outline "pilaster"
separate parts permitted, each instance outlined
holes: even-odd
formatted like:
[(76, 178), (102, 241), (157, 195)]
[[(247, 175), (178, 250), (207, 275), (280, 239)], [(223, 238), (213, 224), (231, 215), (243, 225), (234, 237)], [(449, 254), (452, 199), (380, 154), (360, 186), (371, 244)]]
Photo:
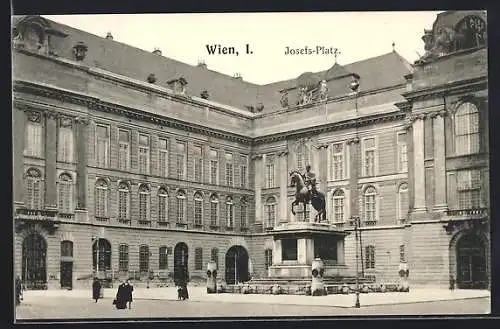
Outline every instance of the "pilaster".
[(345, 248), (344, 239), (341, 239), (337, 240), (337, 264), (342, 265), (346, 264), (345, 263)]
[(23, 160), (25, 139), (25, 124), (26, 116), (24, 111), (14, 108), (13, 115), (13, 127), (14, 137), (15, 137), (13, 141), (14, 145), (13, 154), (13, 171), (14, 175), (13, 184), (13, 202), (21, 204), (24, 202), (24, 182), (23, 178), (24, 172)]
[(56, 167), (57, 155), (57, 121), (58, 117), (56, 113), (52, 112), (44, 112), (46, 122), (45, 129), (45, 143), (45, 184), (46, 188), (45, 195), (45, 207), (50, 208), (57, 209), (57, 171)]
[(425, 178), (424, 155), (424, 123), (425, 115), (423, 114), (412, 117), (413, 145), (413, 154), (414, 190), (414, 205), (413, 212), (426, 212), (425, 186)]
[(360, 161), (359, 146), (360, 140), (357, 136), (347, 141), (347, 144), (349, 148), (350, 159), (349, 166), (349, 182), (350, 198), (350, 202), (351, 216), (359, 216), (359, 200), (358, 181), (359, 171), (361, 167)]
[(444, 110), (431, 114), (433, 120), (433, 129), (434, 159), (434, 186), (435, 190), (434, 199), (434, 209), (439, 211), (447, 209), (446, 182), (446, 170), (445, 147), (445, 140), (444, 117), (446, 112)]
[(318, 185), (319, 190), (326, 194), (327, 189), (328, 171), (328, 148), (329, 144), (322, 144), (317, 146), (318, 151), (319, 155), (319, 159), (318, 164), (319, 168), (318, 172), (319, 176), (318, 179), (319, 187)]
[(288, 151), (278, 152), (278, 166), (279, 170), (278, 171), (280, 192), (279, 205), (280, 208), (279, 213), (280, 217), (278, 222), (288, 222), (287, 199), (288, 175), (287, 165)]
[(255, 223), (264, 227), (264, 218), (262, 210), (262, 177), (264, 172), (263, 167), (263, 154), (254, 154), (251, 158), (252, 161), (254, 161), (255, 175), (254, 174), (255, 196)]
[(88, 141), (88, 132), (89, 120), (85, 118), (76, 118), (75, 122), (77, 126), (76, 132), (77, 160), (76, 168), (77, 170), (77, 177), (76, 181), (77, 185), (77, 205), (76, 209), (82, 210), (87, 208), (87, 195), (88, 177), (87, 170), (88, 154), (88, 149), (87, 145)]

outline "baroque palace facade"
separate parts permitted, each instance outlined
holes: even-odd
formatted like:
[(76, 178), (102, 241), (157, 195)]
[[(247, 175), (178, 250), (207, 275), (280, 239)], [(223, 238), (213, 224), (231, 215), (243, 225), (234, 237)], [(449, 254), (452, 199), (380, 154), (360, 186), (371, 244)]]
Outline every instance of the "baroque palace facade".
[[(437, 17), (432, 30), (425, 31), (426, 54), (412, 66), (395, 51), (348, 65), (336, 64), (326, 71), (300, 74), (299, 78), (260, 86), (209, 70), (203, 62), (194, 67), (162, 56), (160, 49), (150, 53), (118, 42), (109, 34), (103, 38), (36, 16), (13, 17), (13, 185), (15, 245), (14, 270), (31, 289), (79, 287), (88, 283), (93, 274), (105, 279), (132, 277), (138, 280), (205, 276), (207, 262), (213, 258), (219, 267), (219, 277), (229, 283), (267, 276), (267, 268), (272, 264), (273, 228), (285, 222), (314, 220), (314, 209), (303, 209), (293, 216), (290, 207), (295, 195), (287, 173), (310, 164), (318, 179), (318, 186), (327, 196), (327, 220), (341, 230), (353, 231), (352, 218), (361, 218), (362, 244), (362, 273), (381, 282), (396, 280), (402, 265), (410, 270), (409, 284), (428, 284), (447, 287), (451, 275), (462, 288), (489, 288), (490, 277), (489, 190), (486, 19), (484, 12), (444, 12)], [(355, 274), (355, 246), (354, 233), (345, 238), (345, 259), (335, 259)]]

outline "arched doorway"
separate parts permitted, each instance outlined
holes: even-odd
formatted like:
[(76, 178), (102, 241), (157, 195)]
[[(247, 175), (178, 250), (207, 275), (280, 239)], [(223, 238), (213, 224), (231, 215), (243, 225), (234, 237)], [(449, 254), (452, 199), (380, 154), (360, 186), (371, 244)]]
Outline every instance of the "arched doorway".
[(23, 241), (22, 260), (23, 261), (22, 268), (22, 276), (26, 286), (31, 289), (40, 289), (47, 283), (46, 266), (47, 243), (41, 235), (34, 233), (27, 236)]
[(457, 287), (461, 289), (486, 289), (488, 285), (487, 278), (486, 258), (485, 247), (476, 234), (467, 234), (459, 239), (456, 246), (457, 272)]
[(174, 281), (176, 285), (182, 282), (187, 282), (189, 278), (188, 265), (188, 246), (184, 242), (180, 242), (175, 246), (174, 251)]
[(248, 253), (244, 247), (237, 245), (239, 246), (233, 246), (227, 251), (225, 259), (225, 279), (228, 284), (232, 284), (249, 281), (248, 259), (249, 259)]
[(97, 273), (99, 278), (106, 278), (106, 272), (111, 270), (111, 245), (109, 241), (102, 238), (95, 240), (92, 247), (93, 255), (93, 270)]

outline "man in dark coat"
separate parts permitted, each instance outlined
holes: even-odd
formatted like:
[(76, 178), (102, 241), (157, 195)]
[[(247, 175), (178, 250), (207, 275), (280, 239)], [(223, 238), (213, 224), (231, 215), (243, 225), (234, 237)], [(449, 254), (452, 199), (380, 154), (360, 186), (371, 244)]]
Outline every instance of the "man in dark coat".
[(102, 287), (101, 284), (97, 278), (94, 278), (93, 285), (92, 283), (93, 295), (93, 299), (95, 300), (96, 304), (97, 302), (100, 297), (101, 287)]
[(132, 295), (133, 297), (133, 288), (134, 290), (132, 283), (131, 285), (130, 279), (128, 279), (125, 284), (126, 301), (128, 302), (128, 306), (130, 310), (131, 308), (131, 304), (133, 300)]
[(126, 282), (122, 282), (118, 287), (118, 292), (117, 290), (116, 298), (113, 302), (117, 309), (125, 309), (127, 306), (127, 291)]

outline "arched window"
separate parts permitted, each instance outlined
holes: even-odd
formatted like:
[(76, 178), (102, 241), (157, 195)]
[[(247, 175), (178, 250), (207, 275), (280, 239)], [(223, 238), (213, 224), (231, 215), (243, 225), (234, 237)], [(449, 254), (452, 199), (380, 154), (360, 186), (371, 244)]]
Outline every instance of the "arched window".
[(226, 226), (229, 228), (233, 228), (234, 226), (234, 206), (232, 197), (228, 196), (226, 199)]
[(59, 176), (57, 184), (58, 196), (58, 208), (60, 212), (68, 214), (73, 212), (73, 184), (72, 177), (68, 174), (64, 173)]
[(398, 215), (399, 223), (405, 223), (409, 208), (408, 197), (408, 187), (407, 183), (404, 183), (399, 186), (398, 195)]
[(343, 191), (339, 189), (334, 192), (333, 197), (333, 201), (334, 219), (335, 223), (341, 223), (345, 221), (345, 195)]
[(185, 195), (184, 191), (180, 190), (177, 194), (177, 224), (184, 224), (185, 222)]
[(166, 270), (168, 267), (168, 248), (165, 246), (161, 246), (159, 249), (159, 270)]
[(139, 187), (139, 221), (145, 222), (149, 221), (150, 209), (150, 192), (149, 187), (145, 184), (141, 184)]
[(242, 197), (240, 203), (240, 228), (244, 229), (248, 228), (248, 211), (247, 202), (246, 198)]
[[(93, 254), (93, 268), (99, 272), (107, 270), (111, 270), (111, 245), (109, 241), (105, 239), (101, 238), (93, 238), (94, 241), (92, 246)], [(97, 261), (98, 259), (98, 266), (96, 269)]]
[(95, 214), (96, 218), (108, 218), (108, 185), (106, 181), (102, 179), (98, 179), (95, 185)]
[(149, 272), (149, 256), (150, 258), (149, 246), (145, 245), (141, 245), (139, 251), (139, 270), (141, 274), (142, 275), (143, 275)]
[(37, 169), (31, 168), (27, 171), (25, 180), (26, 188), (26, 207), (29, 209), (39, 209), (43, 208), (43, 199), (42, 195), (43, 187), (41, 173)]
[(364, 195), (364, 220), (366, 225), (375, 225), (377, 220), (376, 215), (376, 189), (372, 186), (370, 186), (365, 190)]
[(129, 268), (129, 246), (126, 244), (120, 244), (119, 247), (119, 266), (118, 268), (120, 272), (128, 272)]
[(276, 218), (276, 201), (275, 197), (269, 197), (266, 201), (265, 209), (266, 225), (267, 228), (271, 228), (274, 227)]
[(219, 252), (217, 248), (212, 248), (211, 251), (211, 260), (212, 260), (216, 263), (217, 269), (218, 267), (218, 254)]
[(457, 155), (462, 155), (478, 153), (480, 147), (479, 124), (479, 112), (477, 107), (473, 104), (469, 102), (461, 104), (457, 109), (455, 116), (455, 150)]
[(158, 191), (158, 222), (160, 223), (164, 223), (168, 222), (168, 193), (166, 189), (161, 187)]
[(198, 191), (194, 196), (194, 224), (200, 226), (202, 225), (203, 202), (203, 196)]
[(215, 227), (218, 225), (218, 198), (216, 194), (212, 194), (210, 198), (210, 226)]
[(483, 19), (477, 16), (471, 16), (466, 17), (458, 23), (455, 29), (456, 32), (463, 36), (463, 39), (459, 40), (458, 45), (458, 50), (463, 49), (467, 49), (486, 45), (487, 41), (487, 37), (486, 24)]
[(128, 221), (130, 218), (130, 193), (128, 184), (127, 184), (123, 182), (119, 184), (118, 191), (118, 219), (121, 221)]

